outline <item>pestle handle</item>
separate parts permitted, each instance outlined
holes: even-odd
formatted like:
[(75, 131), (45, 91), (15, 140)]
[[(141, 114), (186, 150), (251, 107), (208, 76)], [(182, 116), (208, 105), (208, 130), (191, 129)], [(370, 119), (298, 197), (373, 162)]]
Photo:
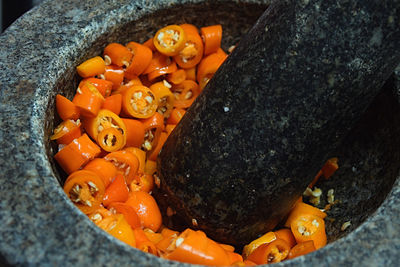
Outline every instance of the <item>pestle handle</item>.
[(161, 185), (157, 193), (163, 211), (168, 206), (177, 212), (172, 221), (193, 228), (192, 219), (197, 220), (197, 226), (217, 241), (241, 245), (274, 228), (287, 214), (332, 151), (345, 136), (359, 118), (400, 61), (400, 0), (360, 0), (356, 1), (292, 0), (273, 0), (268, 8), (214, 76), (167, 140), (158, 158), (158, 169)]

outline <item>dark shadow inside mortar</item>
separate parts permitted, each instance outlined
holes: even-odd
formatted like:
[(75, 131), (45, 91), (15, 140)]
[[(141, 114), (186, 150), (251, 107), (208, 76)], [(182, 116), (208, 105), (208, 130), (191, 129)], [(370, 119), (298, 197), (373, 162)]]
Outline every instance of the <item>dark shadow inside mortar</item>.
[[(331, 155), (339, 158), (339, 170), (328, 180), (321, 179), (317, 186), (323, 190), (323, 196), (318, 207), (323, 208), (326, 203), (326, 192), (330, 189), (334, 189), (336, 198), (339, 202), (327, 212), (328, 216), (326, 220), (328, 240), (332, 242), (344, 236), (356, 228), (378, 208), (391, 189), (399, 171), (400, 150), (396, 149), (400, 144), (400, 115), (400, 107), (394, 87), (394, 77), (390, 78), (357, 125), (343, 142)], [(48, 141), (53, 129), (60, 121), (55, 109), (55, 95), (60, 94), (72, 99), (80, 79), (75, 72), (76, 65), (88, 58), (97, 55), (101, 55), (104, 47), (111, 42), (118, 42), (124, 44), (130, 41), (144, 42), (158, 29), (168, 24), (192, 23), (200, 27), (215, 24), (223, 24), (223, 45), (224, 50), (237, 43), (241, 36), (250, 28), (265, 9), (266, 5), (226, 2), (218, 4), (208, 2), (201, 4), (192, 4), (171, 6), (165, 9), (146, 15), (135, 21), (113, 28), (106, 34), (99, 36), (96, 41), (77, 51), (78, 55), (69, 69), (58, 78), (48, 105), (46, 115), (49, 122), (45, 126), (45, 139), (47, 155), (57, 179), (62, 186), (67, 176), (58, 166), (52, 158), (58, 149), (56, 144)], [(344, 231), (339, 230), (345, 221), (351, 221), (351, 226)]]

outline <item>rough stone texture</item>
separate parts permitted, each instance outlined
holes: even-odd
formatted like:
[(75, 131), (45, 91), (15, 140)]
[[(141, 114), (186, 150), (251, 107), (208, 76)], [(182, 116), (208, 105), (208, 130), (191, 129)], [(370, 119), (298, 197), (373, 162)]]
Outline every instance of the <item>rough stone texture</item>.
[(271, 231), (288, 212), (332, 151), (337, 147), (366, 109), (400, 61), (400, 29), (397, 23), (400, 19), (400, 1), (360, 1), (352, 2), (340, 1), (328, 2), (323, 0), (305, 1), (274, 1), (247, 35), (241, 41), (234, 51), (187, 113), (185, 117), (171, 135), (159, 157), (159, 171), (161, 182), (160, 194), (186, 225), (191, 225), (193, 218), (197, 220), (198, 226), (217, 241), (242, 245), (251, 241), (261, 232)]
[[(74, 67), (85, 58), (100, 54), (105, 44), (112, 41), (145, 40), (153, 30), (167, 23), (185, 21), (205, 25), (221, 22), (226, 33), (233, 37), (224, 43), (225, 48), (236, 42), (262, 12), (267, 0), (261, 6), (253, 4), (259, 1), (210, 1), (206, 3), (199, 1), (106, 1), (50, 0), (26, 14), (0, 36), (1, 47), (0, 52), (0, 209), (0, 265), (7, 264), (18, 266), (190, 266), (185, 264), (162, 260), (131, 248), (101, 231), (96, 227), (68, 201), (60, 186), (65, 178), (53, 162), (54, 148), (48, 140), (52, 129), (58, 122), (54, 107), (54, 97), (58, 93), (71, 97), (77, 84)], [(287, 266), (324, 266), (333, 265), (394, 266), (399, 265), (398, 255), (400, 240), (400, 185), (398, 180), (400, 131), (398, 102), (394, 101), (393, 91), (389, 90), (382, 94), (381, 101), (377, 101), (370, 120), (367, 116), (354, 137), (350, 139), (341, 152), (333, 151), (333, 155), (340, 155), (340, 176), (334, 176), (330, 181), (344, 203), (335, 207), (335, 214), (344, 214), (354, 222), (348, 231), (337, 234), (332, 230), (331, 240), (339, 239), (319, 251), (278, 265)], [(395, 76), (388, 87), (392, 90), (394, 83), (400, 91), (400, 76)], [(364, 138), (357, 140), (358, 134), (363, 134)], [(333, 222), (332, 229), (338, 229)]]

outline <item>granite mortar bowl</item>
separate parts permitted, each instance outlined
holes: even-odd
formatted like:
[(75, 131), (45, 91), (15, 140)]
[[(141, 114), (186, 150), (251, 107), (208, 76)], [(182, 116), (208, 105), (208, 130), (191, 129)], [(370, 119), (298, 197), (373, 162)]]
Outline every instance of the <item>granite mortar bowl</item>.
[[(0, 209), (0, 262), (11, 265), (32, 266), (53, 266), (62, 264), (66, 266), (191, 266), (186, 264), (163, 260), (131, 248), (99, 229), (68, 200), (61, 188), (66, 176), (56, 165), (53, 158), (57, 148), (48, 139), (59, 120), (55, 111), (54, 101), (57, 93), (72, 98), (80, 78), (75, 74), (75, 66), (89, 57), (101, 54), (103, 48), (110, 42), (125, 43), (132, 40), (143, 42), (159, 28), (167, 24), (187, 22), (202, 26), (220, 23), (224, 28), (223, 48), (227, 48), (238, 41), (266, 8), (269, 1), (131, 1), (125, 0), (100, 1), (56, 0), (45, 2), (22, 17), (1, 35), (0, 68), (0, 165), (1, 169), (0, 190), (1, 194)], [(332, 188), (339, 203), (333, 206), (326, 219), (329, 244), (316, 252), (278, 264), (283, 266), (302, 265), (348, 265), (357, 264), (379, 266), (394, 265), (399, 262), (397, 252), (400, 248), (400, 226), (399, 222), (400, 206), (399, 174), (400, 162), (400, 107), (397, 93), (400, 88), (399, 75), (394, 73), (357, 125), (339, 147), (331, 155), (339, 158), (340, 168), (332, 178), (317, 184), (325, 193), (320, 206), (326, 205), (326, 191)], [(350, 220), (351, 226), (344, 231), (340, 230), (342, 224)]]

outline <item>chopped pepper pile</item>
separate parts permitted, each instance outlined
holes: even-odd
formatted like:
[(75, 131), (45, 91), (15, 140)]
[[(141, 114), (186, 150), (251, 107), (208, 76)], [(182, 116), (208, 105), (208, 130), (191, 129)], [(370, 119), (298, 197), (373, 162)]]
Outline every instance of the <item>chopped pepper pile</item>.
[[(56, 95), (56, 110), (62, 121), (55, 129), (50, 139), (58, 142), (59, 150), (54, 157), (60, 166), (68, 175), (64, 185), (64, 190), (69, 199), (99, 227), (121, 241), (137, 249), (166, 259), (196, 264), (245, 266), (279, 262), (309, 253), (324, 246), (327, 242), (324, 219), (327, 213), (303, 202), (301, 197), (289, 215), (282, 229), (264, 234), (244, 247), (242, 251), (228, 244), (221, 244), (210, 239), (200, 230), (187, 229), (181, 233), (163, 226), (160, 209), (151, 193), (154, 186), (160, 185), (156, 173), (156, 159), (166, 139), (228, 55), (221, 49), (222, 25), (213, 25), (200, 28), (190, 24), (177, 25), (169, 25), (157, 31), (153, 37), (142, 44), (133, 41), (126, 44), (112, 43), (106, 46), (102, 56), (96, 56), (85, 61), (76, 68), (81, 80), (72, 101), (61, 95)], [(311, 188), (322, 174), (329, 178), (338, 167), (337, 159), (328, 161), (312, 183)]]

